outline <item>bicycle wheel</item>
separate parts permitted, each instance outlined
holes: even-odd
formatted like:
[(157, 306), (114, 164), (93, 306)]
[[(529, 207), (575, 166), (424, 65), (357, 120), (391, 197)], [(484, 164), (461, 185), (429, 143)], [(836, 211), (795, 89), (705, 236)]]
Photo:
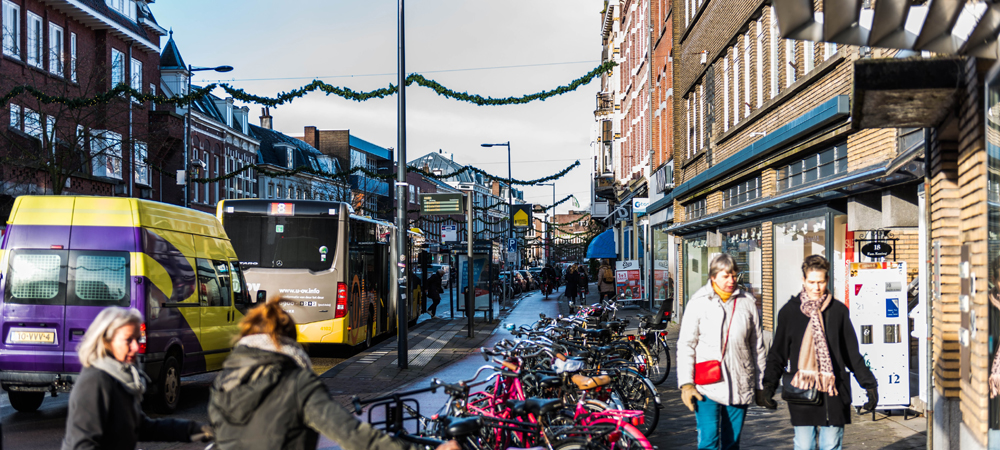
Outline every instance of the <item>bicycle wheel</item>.
[(627, 423), (622, 423), (619, 425), (615, 419), (599, 419), (590, 424), (594, 431), (602, 430), (599, 434), (592, 437), (591, 442), (607, 448), (612, 448), (616, 450), (653, 450), (652, 445), (643, 433), (636, 427)]
[(658, 395), (651, 382), (636, 371), (628, 369), (620, 370), (615, 382), (615, 391), (626, 409), (643, 411), (643, 423), (636, 426), (639, 431), (648, 436), (654, 432), (659, 418), (659, 408)]
[(671, 357), (669, 349), (663, 339), (657, 336), (654, 340), (654, 344), (650, 350), (652, 354), (652, 366), (648, 376), (655, 385), (661, 385), (667, 378), (671, 368)]

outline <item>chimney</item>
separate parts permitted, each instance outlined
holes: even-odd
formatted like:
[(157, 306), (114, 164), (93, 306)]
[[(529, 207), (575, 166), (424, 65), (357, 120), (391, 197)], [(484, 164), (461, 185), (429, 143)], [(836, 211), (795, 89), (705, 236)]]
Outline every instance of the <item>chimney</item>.
[(267, 129), (272, 129), (272, 117), (269, 113), (269, 108), (265, 106), (262, 110), (262, 114), (260, 118), (261, 127)]
[(305, 126), (304, 129), (303, 141), (304, 141), (311, 146), (318, 149), (319, 148), (318, 141), (318, 132), (316, 126)]

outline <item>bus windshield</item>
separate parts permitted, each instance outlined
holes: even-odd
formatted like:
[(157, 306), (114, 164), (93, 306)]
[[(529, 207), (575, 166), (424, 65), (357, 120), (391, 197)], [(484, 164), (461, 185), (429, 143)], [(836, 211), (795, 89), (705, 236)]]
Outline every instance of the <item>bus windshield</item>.
[(252, 267), (306, 269), (313, 271), (323, 271), (331, 268), (337, 241), (338, 217), (266, 216), (252, 214), (235, 213), (225, 216), (225, 229), (243, 266)]

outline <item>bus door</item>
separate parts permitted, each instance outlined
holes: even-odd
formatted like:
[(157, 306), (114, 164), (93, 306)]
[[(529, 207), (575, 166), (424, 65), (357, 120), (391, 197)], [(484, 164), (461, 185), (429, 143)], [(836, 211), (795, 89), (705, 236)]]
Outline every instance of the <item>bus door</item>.
[[(232, 308), (229, 266), (226, 261), (215, 261), (197, 258), (197, 271), (199, 301), (201, 316), (201, 345), (205, 356), (206, 370), (210, 371), (220, 369), (230, 350), (232, 337), (235, 330), (234, 309)], [(222, 270), (217, 274), (217, 268)]]

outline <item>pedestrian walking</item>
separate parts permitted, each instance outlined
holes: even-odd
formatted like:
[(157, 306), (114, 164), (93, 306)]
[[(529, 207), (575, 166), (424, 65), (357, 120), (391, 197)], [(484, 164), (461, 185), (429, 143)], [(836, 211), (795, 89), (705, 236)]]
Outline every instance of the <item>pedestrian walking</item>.
[(77, 348), (78, 357), (83, 369), (71, 392), (65, 434), (61, 449), (66, 450), (89, 449), (116, 450), (134, 450), (138, 441), (208, 442), (212, 436), (212, 427), (192, 421), (180, 419), (150, 419), (143, 412), (140, 405), (148, 380), (134, 363), (140, 347), (142, 316), (136, 309), (109, 307), (100, 312), (88, 328)]
[(443, 269), (439, 269), (427, 279), (427, 282), (425, 288), (426, 291), (425, 296), (431, 300), (430, 305), (426, 307), (432, 318), (436, 317), (436, 310), (441, 301), (441, 295), (443, 292), (442, 281), (443, 273)]
[(602, 301), (613, 298), (615, 297), (616, 283), (615, 272), (610, 265), (609, 260), (604, 259), (598, 271), (598, 291), (600, 295), (600, 300)]
[(709, 283), (694, 293), (686, 306), (677, 345), (677, 375), (683, 403), (696, 414), (698, 437), (698, 449), (713, 449), (734, 450), (738, 449), (746, 411), (760, 385), (766, 354), (760, 323), (752, 294), (736, 287), (737, 263), (730, 255), (724, 253), (716, 256), (709, 265)]
[(578, 272), (577, 279), (579, 288), (578, 291), (578, 295), (580, 299), (581, 304), (586, 304), (586, 296), (589, 295), (589, 279), (584, 265), (580, 265), (578, 268)]
[[(319, 432), (346, 450), (362, 450), (367, 449), (398, 450), (409, 449), (408, 444), (385, 434), (360, 421), (331, 399), (324, 385), (313, 371), (309, 357), (296, 341), (295, 321), (279, 305), (280, 300), (273, 300), (251, 309), (239, 324), (240, 337), (212, 385), (208, 413), (215, 428), (217, 449), (233, 449), (264, 450), (281, 449), (285, 450), (316, 449)], [(459, 450), (456, 441), (440, 445), (437, 450)]]
[(575, 265), (571, 265), (567, 270), (565, 276), (565, 288), (564, 293), (568, 300), (570, 308), (572, 309), (579, 290), (579, 284), (575, 267)]
[(794, 431), (794, 449), (799, 450), (813, 450), (818, 443), (821, 450), (841, 450), (845, 424), (850, 424), (851, 391), (847, 371), (852, 373), (860, 386), (866, 389), (867, 401), (863, 410), (873, 410), (878, 403), (877, 381), (860, 354), (858, 340), (846, 306), (835, 298), (827, 289), (829, 264), (823, 256), (813, 255), (806, 258), (802, 264), (803, 290), (795, 295), (781, 308), (764, 375), (762, 397), (758, 403), (773, 410), (777, 406), (772, 398), (780, 381), (789, 410)]

